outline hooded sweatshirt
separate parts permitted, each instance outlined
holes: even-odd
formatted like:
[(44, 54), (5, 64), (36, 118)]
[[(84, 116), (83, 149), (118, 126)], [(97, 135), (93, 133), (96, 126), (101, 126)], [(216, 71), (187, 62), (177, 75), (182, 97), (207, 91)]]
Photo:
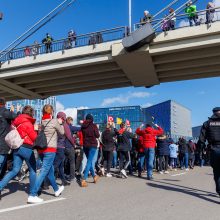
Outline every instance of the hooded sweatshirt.
[(58, 120), (60, 117), (64, 122), (63, 127), (64, 125), (64, 135), (59, 135), (58, 138), (58, 147), (65, 148), (63, 147), (68, 148), (70, 148), (75, 146), (75, 139), (72, 134), (69, 126), (66, 121), (66, 114), (63, 112), (59, 112), (57, 115)]
[(139, 127), (136, 131), (136, 134), (143, 137), (143, 144), (144, 148), (155, 148), (156, 144), (156, 136), (162, 135), (164, 131), (163, 130), (161, 127), (158, 127), (158, 129), (153, 129), (152, 127), (148, 127), (143, 130), (142, 131)]
[(83, 146), (86, 147), (93, 147), (97, 148), (98, 145), (97, 138), (101, 137), (100, 136), (100, 134), (98, 129), (96, 125), (94, 124), (92, 119), (88, 119), (87, 121), (86, 119), (82, 125), (81, 129), (83, 137)]

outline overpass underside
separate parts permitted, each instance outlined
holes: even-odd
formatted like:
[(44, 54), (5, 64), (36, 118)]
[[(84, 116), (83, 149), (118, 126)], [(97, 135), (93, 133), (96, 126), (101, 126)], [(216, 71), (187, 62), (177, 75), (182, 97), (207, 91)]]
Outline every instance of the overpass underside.
[(49, 96), (100, 90), (132, 86), (139, 87), (143, 86), (147, 87), (160, 84), (160, 83), (220, 76), (220, 22), (216, 22), (210, 26), (204, 25), (194, 27), (184, 28), (164, 33), (159, 34), (151, 45), (147, 45), (134, 52), (127, 53), (123, 47), (121, 41), (110, 42), (96, 45), (96, 47), (91, 46), (87, 46), (80, 48), (74, 48), (68, 50), (14, 60), (11, 60), (3, 64), (0, 70), (0, 96), (4, 96), (7, 100), (45, 98)]

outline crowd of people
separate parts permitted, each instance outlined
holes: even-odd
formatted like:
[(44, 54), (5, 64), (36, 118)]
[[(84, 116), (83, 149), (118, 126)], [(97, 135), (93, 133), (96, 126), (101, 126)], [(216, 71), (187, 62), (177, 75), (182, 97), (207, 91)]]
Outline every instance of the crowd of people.
[[(188, 17), (190, 27), (191, 26), (196, 25), (196, 26), (201, 24), (201, 17), (199, 17), (200, 13), (198, 13), (196, 4), (193, 3), (193, 1), (189, 1), (186, 5), (185, 12)], [(174, 30), (176, 27), (177, 16), (174, 9), (170, 7), (169, 12), (169, 13), (165, 15), (164, 19), (162, 19), (161, 26), (162, 31), (166, 32), (170, 30)], [(214, 22), (215, 8), (215, 6), (213, 2), (208, 2), (205, 12), (201, 13), (201, 15), (205, 14), (206, 19), (205, 20), (205, 24), (209, 24)], [(141, 18), (140, 23), (142, 25), (146, 23), (151, 23), (153, 20), (153, 16), (147, 10), (145, 11), (144, 12), (144, 16), (145, 17)]]
[[(176, 143), (165, 135), (163, 128), (152, 122), (146, 125), (142, 124), (136, 131), (132, 132), (129, 124), (122, 122), (119, 129), (116, 129), (113, 120), (107, 122), (106, 128), (101, 132), (98, 126), (94, 122), (93, 117), (90, 113), (81, 122), (81, 126), (72, 126), (73, 118), (69, 117), (63, 112), (59, 112), (55, 115), (52, 105), (45, 105), (42, 110), (42, 124), (36, 125), (34, 117), (34, 109), (30, 106), (26, 106), (21, 109), (18, 105), (15, 112), (14, 106), (9, 110), (5, 108), (5, 99), (0, 97), (0, 172), (1, 176), (0, 187), (0, 199), (2, 191), (12, 179), (17, 179), (20, 183), (24, 178), (29, 177), (30, 185), (28, 203), (39, 203), (44, 201), (39, 196), (42, 190), (47, 190), (50, 184), (54, 191), (54, 195), (57, 197), (63, 192), (64, 188), (74, 182), (78, 182), (81, 187), (87, 187), (90, 174), (96, 184), (100, 176), (128, 178), (128, 175), (137, 175), (141, 179), (146, 171), (148, 181), (152, 180), (154, 170), (161, 174), (168, 174), (171, 170), (184, 169), (187, 171), (194, 168), (196, 153), (196, 146), (192, 140), (188, 141), (181, 137)], [(56, 178), (60, 178), (61, 186), (57, 185)], [(202, 161), (205, 158), (198, 158)], [(17, 136), (12, 132), (17, 132)]]

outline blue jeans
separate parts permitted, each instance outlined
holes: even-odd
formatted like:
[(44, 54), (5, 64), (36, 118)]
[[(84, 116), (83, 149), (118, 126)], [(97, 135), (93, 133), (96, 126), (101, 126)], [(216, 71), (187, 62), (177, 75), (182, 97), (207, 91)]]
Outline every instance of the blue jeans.
[(24, 159), (29, 169), (30, 190), (30, 194), (32, 194), (36, 178), (36, 162), (33, 150), (28, 148), (22, 147), (22, 146), (18, 149), (14, 150), (13, 155), (13, 169), (5, 175), (5, 176), (0, 183), (0, 190), (1, 190), (7, 185), (9, 181), (15, 177), (19, 172), (22, 166)]
[(138, 166), (137, 164), (138, 168), (138, 173), (141, 173), (143, 169), (145, 158), (145, 154), (143, 153), (139, 153), (138, 156)]
[(94, 171), (95, 169), (95, 165), (98, 159), (99, 150), (100, 149), (96, 148), (96, 152), (93, 159), (92, 164)]
[(1, 173), (6, 161), (7, 161), (7, 155), (6, 154), (2, 154), (1, 156), (0, 154), (0, 176), (1, 174)]
[(155, 156), (155, 149), (153, 148), (145, 148), (144, 152), (145, 154), (147, 169), (147, 177), (150, 178), (152, 177), (153, 173), (154, 160)]
[(42, 162), (42, 166), (39, 174), (36, 179), (36, 180), (33, 192), (31, 195), (32, 196), (37, 196), (39, 190), (42, 184), (46, 177), (47, 177), (50, 182), (50, 183), (52, 187), (55, 192), (59, 189), (55, 179), (54, 172), (54, 167), (53, 165), (56, 154), (57, 153), (43, 153), (45, 154), (40, 154), (39, 156)]
[(66, 150), (62, 148), (58, 148), (57, 151), (56, 156), (54, 162), (54, 167), (55, 171), (59, 174), (61, 180), (63, 181), (65, 180), (64, 167), (64, 163), (65, 157), (64, 150)]
[(113, 158), (112, 165), (115, 169), (117, 166), (117, 152), (115, 149), (113, 152)]
[(181, 163), (181, 168), (185, 168), (184, 167), (187, 169), (188, 168), (189, 158), (189, 154), (188, 153), (184, 153), (182, 156)]
[(95, 147), (84, 147), (84, 151), (87, 159), (87, 163), (85, 168), (84, 175), (83, 179), (85, 180), (88, 178), (89, 170), (94, 178), (95, 177), (95, 173), (93, 165), (94, 159), (95, 155), (96, 157), (97, 152), (97, 148)]
[(177, 168), (177, 158), (170, 158), (170, 166), (173, 168)]

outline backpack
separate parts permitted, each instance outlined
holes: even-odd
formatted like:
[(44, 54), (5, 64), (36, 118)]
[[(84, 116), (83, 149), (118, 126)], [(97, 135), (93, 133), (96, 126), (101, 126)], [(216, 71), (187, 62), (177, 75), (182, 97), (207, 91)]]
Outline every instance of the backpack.
[[(52, 120), (48, 121), (46, 125), (44, 126), (43, 127), (39, 133), (36, 139), (35, 140), (33, 147), (40, 150), (43, 150), (47, 148), (49, 143), (47, 143), (47, 139), (45, 134), (44, 131), (47, 126), (51, 121)], [(53, 137), (52, 135), (51, 139)]]
[(17, 129), (21, 124), (20, 124), (17, 128), (13, 126), (12, 125), (12, 130), (6, 135), (5, 140), (10, 149), (14, 149), (13, 150), (20, 148), (21, 144), (22, 145), (24, 141), (24, 139), (22, 139)]

